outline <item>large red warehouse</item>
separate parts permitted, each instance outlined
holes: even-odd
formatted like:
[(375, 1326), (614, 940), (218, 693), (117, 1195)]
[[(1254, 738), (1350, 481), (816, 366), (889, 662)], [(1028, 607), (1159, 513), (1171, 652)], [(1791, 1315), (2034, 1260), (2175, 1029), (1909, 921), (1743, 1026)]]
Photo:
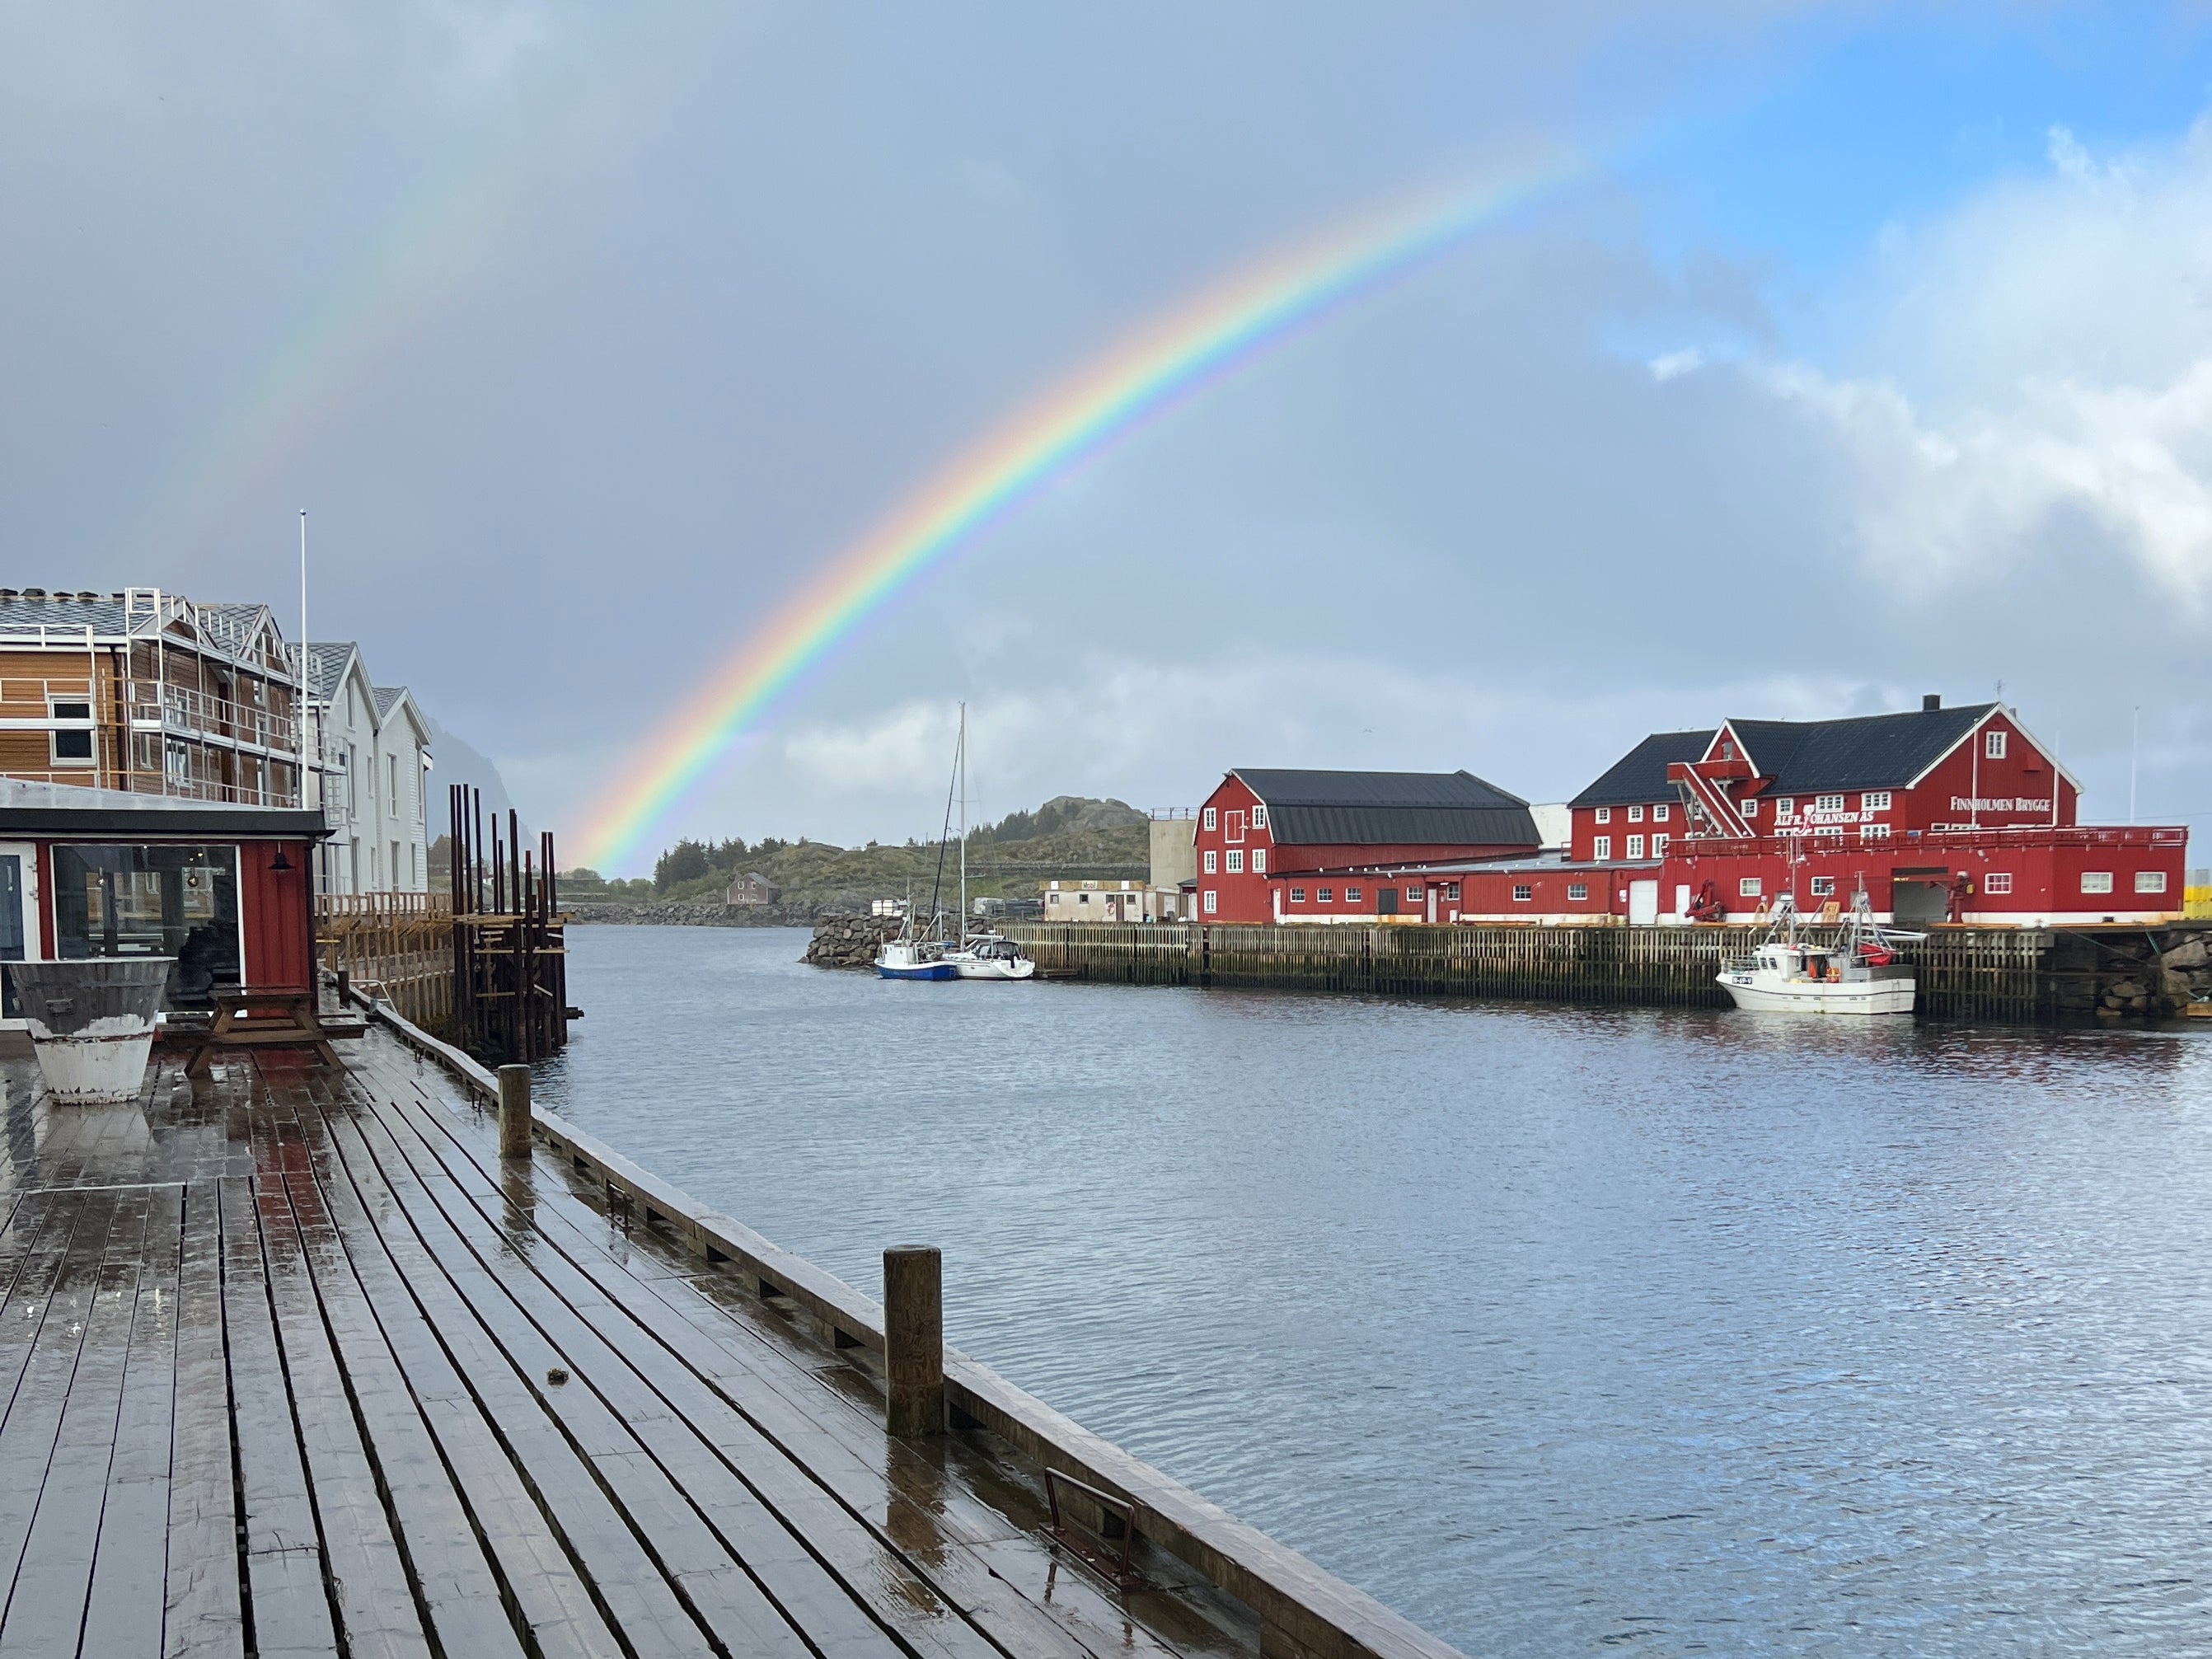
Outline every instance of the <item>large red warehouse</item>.
[(1350, 867), (1534, 854), (1540, 840), (1526, 802), (1463, 770), (1447, 774), (1239, 769), (1228, 774), (1201, 808), (1196, 834), (1198, 921), (1219, 922), (1362, 919), (1392, 900), (1356, 883), (1300, 883), (1295, 915), (1287, 910), (1290, 876)]

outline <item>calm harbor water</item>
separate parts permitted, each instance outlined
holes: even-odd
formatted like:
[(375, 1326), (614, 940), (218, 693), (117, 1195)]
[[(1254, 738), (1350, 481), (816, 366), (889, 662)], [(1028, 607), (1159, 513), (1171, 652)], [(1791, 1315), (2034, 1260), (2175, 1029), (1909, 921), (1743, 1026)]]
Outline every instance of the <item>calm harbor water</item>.
[(570, 994), (589, 1015), (539, 1082), (540, 1099), (635, 1158), (858, 1285), (874, 1286), (884, 1243), (933, 1241), (945, 1248), (948, 1340), (1474, 1654), (2173, 1654), (2212, 1651), (2212, 1033), (2027, 1030), (1771, 1020), (1729, 1013), (1420, 1005), (1345, 998), (1072, 985), (900, 984), (800, 966), (798, 931), (575, 927)]

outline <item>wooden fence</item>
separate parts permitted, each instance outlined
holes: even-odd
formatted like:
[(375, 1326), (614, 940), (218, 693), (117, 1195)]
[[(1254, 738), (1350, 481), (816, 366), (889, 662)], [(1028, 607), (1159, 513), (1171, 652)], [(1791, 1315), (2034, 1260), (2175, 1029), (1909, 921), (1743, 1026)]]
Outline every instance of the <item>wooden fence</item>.
[[(1006, 924), (1000, 931), (1022, 945), (1047, 973), (1126, 983), (1306, 989), (1393, 995), (1571, 1000), (1581, 1003), (1729, 1006), (1716, 978), (1725, 961), (1746, 954), (1763, 929), (1728, 926), (1329, 926), (1326, 927)], [(2178, 935), (2177, 929), (2045, 929), (1943, 927), (1899, 947), (1900, 959), (1917, 969), (1920, 1012), (1931, 1017), (2039, 1023), (2091, 1012), (2105, 990), (2131, 981), (2155, 982), (2158, 949)]]
[(318, 957), (325, 970), (346, 972), (355, 986), (390, 1003), (408, 1021), (430, 1030), (448, 1030), (453, 1019), (453, 929), (450, 896), (434, 893), (374, 893), (350, 895), (317, 895), (314, 903)]

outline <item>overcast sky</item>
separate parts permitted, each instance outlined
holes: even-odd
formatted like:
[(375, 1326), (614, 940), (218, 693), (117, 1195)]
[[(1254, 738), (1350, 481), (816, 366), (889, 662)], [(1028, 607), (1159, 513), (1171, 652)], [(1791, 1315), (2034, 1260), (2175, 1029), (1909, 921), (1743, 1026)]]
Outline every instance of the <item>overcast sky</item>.
[(1068, 792), (1188, 806), (1232, 765), (1468, 768), (1534, 800), (1571, 794), (1644, 732), (1743, 716), (1818, 717), (2003, 696), (2087, 782), (2086, 816), (2125, 819), (2135, 709), (2140, 708), (2139, 817), (2212, 825), (2212, 17), (2203, 6), (1626, 4), (593, 6), (442, 0), (186, 7), (81, 3), (0, 11), (0, 581), (270, 600), (295, 629), (295, 514), (313, 523), (313, 633), (361, 641), (373, 670), (498, 763), (527, 815), (557, 827), (793, 589), (991, 423), (1150, 315), (1243, 263), (1395, 198), (1565, 147), (1597, 158), (1590, 173), (1173, 409), (992, 526), (808, 677), (665, 823), (665, 833), (902, 839), (934, 823), (956, 702), (969, 700), (983, 814)]

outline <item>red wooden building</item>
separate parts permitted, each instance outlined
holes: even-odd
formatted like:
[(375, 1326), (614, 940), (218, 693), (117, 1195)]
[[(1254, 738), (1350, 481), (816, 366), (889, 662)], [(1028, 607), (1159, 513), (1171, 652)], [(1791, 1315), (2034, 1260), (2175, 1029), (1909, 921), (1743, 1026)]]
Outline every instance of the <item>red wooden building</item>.
[[(1197, 921), (1230, 922), (1364, 921), (1400, 912), (1402, 894), (1340, 872), (1388, 865), (1433, 863), (1535, 854), (1540, 839), (1526, 802), (1466, 772), (1430, 774), (1239, 769), (1228, 774), (1200, 809), (1195, 838)], [(1413, 915), (1425, 916), (1427, 896), (1424, 892)]]
[(2009, 709), (1992, 703), (1946, 709), (1931, 696), (1917, 712), (1811, 722), (1730, 720), (1715, 730), (1654, 734), (1644, 740), (1572, 800), (1570, 854), (1578, 861), (1662, 857), (1686, 832), (1731, 838), (1785, 834), (1877, 842), (1943, 830), (2071, 826), (2075, 822), (2079, 787)]

